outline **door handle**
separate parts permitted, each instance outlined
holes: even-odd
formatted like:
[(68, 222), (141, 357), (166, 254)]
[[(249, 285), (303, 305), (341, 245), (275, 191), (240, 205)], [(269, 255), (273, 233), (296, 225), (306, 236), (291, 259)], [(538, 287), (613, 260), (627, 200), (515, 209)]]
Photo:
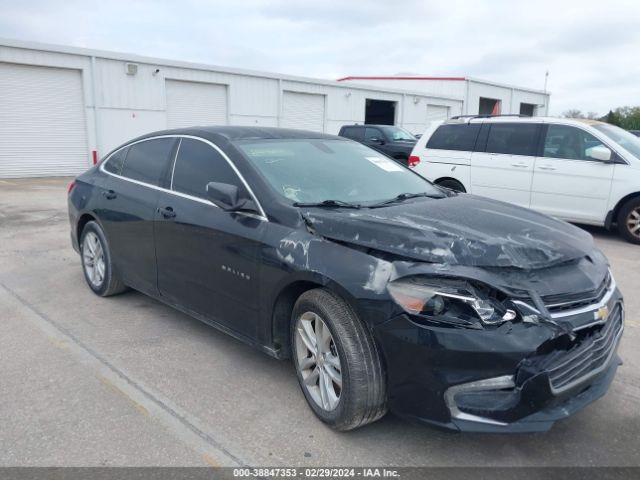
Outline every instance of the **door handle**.
[(174, 211), (172, 207), (167, 207), (165, 208), (158, 208), (158, 213), (159, 213), (166, 219), (170, 218), (174, 218), (176, 217), (176, 213)]
[(521, 168), (527, 168), (529, 165), (526, 163), (522, 163), (522, 162), (520, 163), (512, 163), (513, 168), (514, 167)]
[(110, 190), (106, 191), (103, 191), (102, 194), (107, 200), (115, 199), (117, 196), (117, 195), (114, 190)]
[(538, 168), (542, 170), (549, 170), (551, 171), (556, 170), (556, 167), (550, 166), (539, 166)]

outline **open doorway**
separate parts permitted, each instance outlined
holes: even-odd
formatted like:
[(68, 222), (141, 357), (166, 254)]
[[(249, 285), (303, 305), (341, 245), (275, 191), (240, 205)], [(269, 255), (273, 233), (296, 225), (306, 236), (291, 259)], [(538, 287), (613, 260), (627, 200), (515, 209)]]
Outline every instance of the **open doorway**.
[(535, 115), (536, 105), (532, 104), (524, 103), (520, 103), (520, 115), (531, 116), (531, 117)]
[(393, 125), (395, 124), (396, 110), (396, 102), (382, 100), (366, 99), (365, 108), (365, 124)]
[(479, 115), (497, 115), (501, 114), (501, 101), (497, 99), (486, 98), (481, 96), (479, 99)]

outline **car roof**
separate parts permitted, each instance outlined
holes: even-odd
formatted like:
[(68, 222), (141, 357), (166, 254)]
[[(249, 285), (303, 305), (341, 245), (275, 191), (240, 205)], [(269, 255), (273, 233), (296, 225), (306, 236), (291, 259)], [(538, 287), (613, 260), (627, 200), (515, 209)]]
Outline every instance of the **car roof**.
[(458, 117), (454, 117), (444, 122), (446, 124), (473, 123), (552, 123), (559, 124), (574, 125), (577, 123), (592, 125), (605, 124), (605, 122), (592, 119), (584, 119), (570, 118), (533, 116), (535, 117), (511, 115), (505, 115), (501, 116), (476, 116), (468, 117), (462, 116)]
[(220, 136), (228, 141), (245, 140), (297, 139), (323, 139), (338, 140), (345, 141), (343, 137), (316, 132), (304, 130), (270, 127), (225, 126), (195, 126), (193, 127), (158, 131), (143, 135), (137, 139), (166, 135), (190, 135), (208, 139), (212, 141), (220, 140)]

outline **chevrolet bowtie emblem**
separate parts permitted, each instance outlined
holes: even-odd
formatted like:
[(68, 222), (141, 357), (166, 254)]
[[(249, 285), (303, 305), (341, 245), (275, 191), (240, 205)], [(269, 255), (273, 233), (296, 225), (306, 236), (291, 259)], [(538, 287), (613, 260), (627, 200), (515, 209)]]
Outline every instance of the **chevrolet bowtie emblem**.
[(603, 306), (596, 311), (594, 313), (595, 320), (603, 320), (607, 318), (609, 313), (609, 310), (607, 306)]

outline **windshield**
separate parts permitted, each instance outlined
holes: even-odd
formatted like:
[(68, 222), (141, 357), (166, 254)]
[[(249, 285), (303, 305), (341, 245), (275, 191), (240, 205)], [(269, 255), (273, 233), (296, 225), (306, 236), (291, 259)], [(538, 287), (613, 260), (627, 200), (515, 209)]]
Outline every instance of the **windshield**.
[(605, 135), (614, 142), (633, 154), (635, 157), (640, 159), (640, 138), (625, 130), (616, 126), (608, 124), (594, 124), (593, 127), (594, 128)]
[(385, 127), (379, 127), (384, 131), (388, 138), (397, 141), (415, 141), (418, 139), (414, 135), (407, 131), (401, 128), (393, 126), (387, 126)]
[(281, 195), (293, 202), (308, 203), (319, 203), (329, 200), (352, 203), (378, 202), (391, 199), (401, 194), (425, 193), (429, 195), (441, 196), (442, 192), (420, 176), (379, 153), (363, 145), (352, 141), (297, 139), (295, 140), (277, 140), (237, 141), (236, 145), (264, 176), (273, 188)]

